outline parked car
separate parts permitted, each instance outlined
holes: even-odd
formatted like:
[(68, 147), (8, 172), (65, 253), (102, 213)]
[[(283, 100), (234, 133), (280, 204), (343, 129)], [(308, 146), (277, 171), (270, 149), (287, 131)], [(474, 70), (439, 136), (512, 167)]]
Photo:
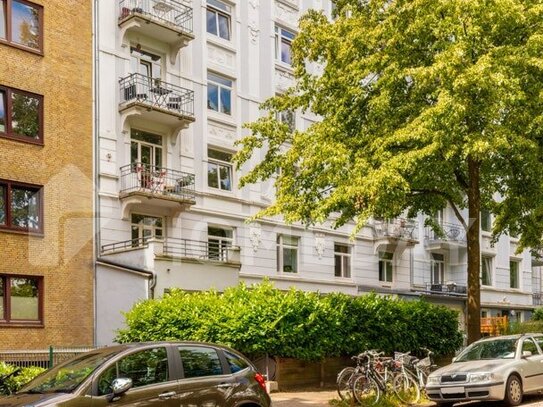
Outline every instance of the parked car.
[(0, 399), (1, 407), (30, 406), (87, 406), (91, 407), (140, 405), (151, 406), (261, 407), (270, 407), (271, 402), (266, 390), (265, 379), (247, 359), (236, 351), (223, 346), (194, 342), (155, 342), (118, 345), (99, 349), (82, 354), (41, 374), (15, 394)]
[(441, 407), (462, 401), (475, 400), (504, 400), (507, 404), (515, 406), (520, 404), (524, 394), (537, 392), (543, 390), (543, 334), (523, 334), (498, 337), (486, 338), (475, 342), (462, 351), (457, 357), (453, 359), (453, 363), (437, 370), (429, 375), (426, 390), (429, 398), (437, 403)]

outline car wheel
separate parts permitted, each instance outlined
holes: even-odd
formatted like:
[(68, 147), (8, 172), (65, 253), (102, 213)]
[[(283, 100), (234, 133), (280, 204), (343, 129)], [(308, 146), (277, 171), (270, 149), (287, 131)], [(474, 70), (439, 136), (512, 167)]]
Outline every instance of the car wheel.
[(505, 395), (505, 402), (511, 406), (515, 406), (519, 405), (522, 401), (523, 396), (522, 385), (521, 381), (519, 377), (515, 375), (510, 375), (507, 381)]

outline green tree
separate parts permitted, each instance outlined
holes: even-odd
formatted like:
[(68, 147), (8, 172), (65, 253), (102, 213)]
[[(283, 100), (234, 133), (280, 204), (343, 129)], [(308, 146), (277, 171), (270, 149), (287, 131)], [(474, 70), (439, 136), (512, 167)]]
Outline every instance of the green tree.
[[(330, 21), (322, 12), (310, 11), (300, 20), (300, 31), (293, 44), (293, 62), (296, 84), (284, 94), (272, 98), (262, 105), (270, 113), (248, 126), (253, 133), (241, 141), (242, 148), (235, 158), (239, 169), (248, 163), (255, 151), (262, 149), (264, 158), (241, 179), (241, 185), (275, 177), (276, 201), (258, 216), (282, 214), (287, 222), (301, 221), (306, 224), (322, 222), (333, 213), (340, 213), (336, 226), (354, 220), (358, 231), (370, 217), (393, 218), (408, 210), (409, 217), (421, 213), (431, 216), (449, 204), (467, 232), (468, 272), (468, 342), (480, 338), (480, 268), (479, 215), (482, 207), (494, 213), (494, 238), (505, 232), (520, 236), (520, 247), (540, 248), (543, 229), (542, 101), (543, 79), (543, 1), (536, 0), (336, 0), (336, 19)], [(275, 120), (276, 113), (285, 110), (312, 111), (322, 119), (305, 130), (290, 132), (287, 125)], [(468, 220), (460, 213), (467, 207)]]

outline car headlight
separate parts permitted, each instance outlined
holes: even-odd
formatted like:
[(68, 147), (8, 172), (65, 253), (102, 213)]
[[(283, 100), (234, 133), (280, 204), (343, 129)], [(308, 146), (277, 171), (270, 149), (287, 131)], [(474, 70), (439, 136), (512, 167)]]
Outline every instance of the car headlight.
[(439, 385), (440, 383), (440, 376), (429, 376), (427, 380), (427, 385)]
[(472, 382), (485, 382), (490, 381), (494, 378), (494, 374), (492, 373), (472, 373), (471, 375), (470, 373), (469, 381)]

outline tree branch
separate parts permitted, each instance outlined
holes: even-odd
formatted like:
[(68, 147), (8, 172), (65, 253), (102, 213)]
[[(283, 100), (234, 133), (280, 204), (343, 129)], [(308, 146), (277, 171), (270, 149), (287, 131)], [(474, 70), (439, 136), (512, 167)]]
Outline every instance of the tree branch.
[(439, 195), (445, 198), (449, 204), (452, 208), (457, 218), (466, 231), (468, 230), (468, 226), (465, 221), (458, 208), (452, 199), (450, 195), (445, 192), (437, 190), (427, 189), (415, 189), (411, 191), (413, 192), (412, 196), (427, 194)]

